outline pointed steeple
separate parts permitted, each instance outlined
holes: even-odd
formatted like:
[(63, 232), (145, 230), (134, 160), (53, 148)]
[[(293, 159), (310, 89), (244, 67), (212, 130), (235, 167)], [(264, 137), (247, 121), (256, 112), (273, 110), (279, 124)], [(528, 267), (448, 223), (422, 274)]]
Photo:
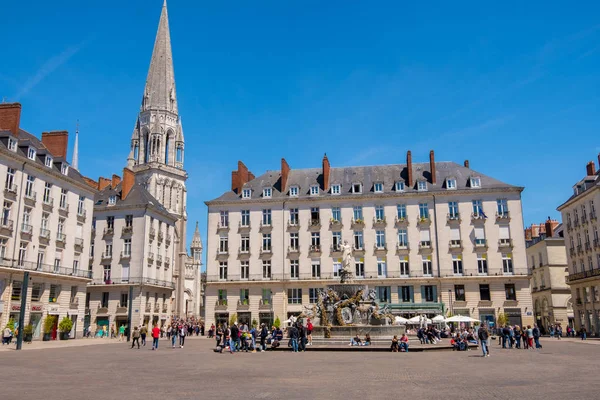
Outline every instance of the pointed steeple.
[(194, 249), (202, 250), (202, 243), (200, 234), (199, 230), (199, 226), (198, 222), (196, 222), (196, 226), (191, 245), (191, 248)]
[(75, 135), (74, 147), (71, 165), (71, 167), (75, 169), (76, 170), (78, 170), (78, 145), (79, 125), (79, 121), (77, 121), (77, 125)]
[(166, 110), (177, 114), (177, 105), (173, 62), (166, 0), (163, 5), (157, 32), (152, 56), (141, 106), (141, 111), (150, 110)]

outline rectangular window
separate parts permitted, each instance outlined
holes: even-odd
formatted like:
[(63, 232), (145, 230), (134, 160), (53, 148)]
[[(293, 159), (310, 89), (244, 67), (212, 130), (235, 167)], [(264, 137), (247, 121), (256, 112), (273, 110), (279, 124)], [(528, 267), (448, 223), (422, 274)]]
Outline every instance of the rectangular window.
[(378, 257), (377, 262), (378, 277), (386, 277), (387, 275), (387, 269), (386, 260)]
[(321, 268), (320, 261), (318, 260), (312, 260), (311, 263), (311, 271), (312, 275), (311, 275), (313, 279), (316, 278), (320, 278), (321, 276)]
[(331, 194), (334, 195), (339, 195), (341, 192), (341, 185), (337, 184), (335, 184), (331, 186)]
[(49, 301), (50, 303), (54, 303), (58, 302), (58, 298), (60, 294), (60, 287), (57, 285), (51, 284), (50, 286), (49, 297)]
[(28, 243), (26, 242), (20, 242), (19, 252), (18, 257), (18, 265), (20, 266), (24, 266), (24, 262), (26, 261), (27, 255), (27, 249)]
[(461, 230), (457, 227), (452, 227), (450, 230), (450, 247), (456, 248), (461, 246), (460, 231)]
[(220, 305), (227, 305), (227, 290), (223, 289), (219, 289), (218, 292), (218, 301)]
[(408, 277), (410, 274), (408, 258), (408, 256), (405, 256), (403, 260), (402, 258), (400, 261), (400, 275), (403, 277)]
[(446, 189), (456, 189), (457, 185), (456, 179), (452, 178), (448, 178), (446, 181)]
[(385, 217), (384, 208), (383, 206), (376, 206), (375, 209), (375, 220), (378, 222), (385, 221)]
[(14, 152), (16, 152), (17, 148), (17, 142), (15, 139), (11, 138), (9, 138), (8, 143), (8, 149)]
[(263, 209), (262, 212), (262, 225), (266, 226), (270, 226), (272, 222), (271, 215), (271, 209)]
[(229, 225), (229, 212), (227, 211), (220, 211), (220, 226), (223, 227), (228, 227)]
[(219, 265), (219, 279), (222, 280), (227, 280), (228, 274), (228, 262), (226, 261), (221, 261)]
[(384, 189), (383, 188), (383, 183), (382, 183), (379, 182), (374, 184), (374, 192), (377, 193), (383, 193)]
[(296, 289), (288, 289), (288, 304), (302, 304), (302, 291), (301, 287)]
[(452, 202), (448, 202), (448, 215), (450, 219), (457, 219), (459, 215), (458, 207), (458, 203), (455, 201), (450, 201)]
[(219, 239), (219, 253), (223, 254), (227, 254), (228, 252), (228, 236), (220, 236)]
[(385, 231), (383, 230), (377, 230), (376, 233), (376, 248), (379, 249), (385, 249), (386, 245), (385, 235)]
[(332, 210), (332, 220), (336, 222), (340, 222), (341, 220), (341, 211), (339, 207), (333, 207)]
[(480, 296), (480, 300), (483, 301), (491, 301), (490, 289), (489, 284), (480, 284), (479, 286)]
[(474, 229), (475, 245), (478, 246), (484, 246), (486, 245), (485, 232), (484, 227), (477, 227), (477, 225)]
[(436, 286), (430, 285), (423, 285), (425, 286), (421, 286), (422, 294), (422, 301), (427, 302), (436, 302), (437, 298), (437, 293), (436, 295), (437, 288)]
[(319, 186), (315, 185), (312, 185), (310, 188), (310, 194), (313, 196), (315, 196), (319, 194)]
[(245, 288), (241, 288), (240, 291), (240, 300), (242, 304), (248, 304), (249, 300), (249, 289)]
[(129, 257), (131, 254), (131, 245), (132, 239), (130, 238), (126, 238), (128, 239), (124, 239), (123, 250), (123, 255)]
[(1, 222), (3, 227), (9, 227), (9, 224), (10, 226), (12, 222), (10, 219), (11, 209), (12, 203), (7, 201), (4, 201), (3, 205), (2, 220)]
[(68, 205), (67, 203), (67, 199), (68, 193), (66, 189), (61, 189), (61, 191), (59, 207), (63, 209), (66, 209)]
[(116, 203), (116, 196), (114, 195), (110, 195), (108, 199), (108, 205), (115, 205)]
[(33, 198), (34, 200), (35, 196), (34, 191), (34, 187), (35, 177), (28, 175), (26, 183), (25, 192), (25, 196), (31, 199)]
[(332, 232), (332, 250), (337, 251), (339, 251), (342, 243), (342, 236), (341, 232)]
[(378, 301), (382, 303), (391, 303), (391, 287), (389, 286), (379, 286), (377, 287), (376, 288), (377, 295), (378, 297)]
[(292, 197), (297, 197), (298, 195), (298, 188), (297, 186), (294, 186), (290, 187), (289, 195)]
[(240, 252), (243, 253), (249, 253), (250, 251), (250, 239), (249, 235), (243, 235), (242, 237), (241, 235)]
[(43, 284), (41, 283), (33, 283), (32, 287), (31, 296), (31, 301), (36, 302), (40, 302), (43, 291)]
[(320, 247), (320, 233), (318, 232), (312, 232), (311, 235), (311, 246), (318, 248)]
[(271, 260), (263, 260), (262, 263), (263, 275), (263, 279), (270, 279), (271, 277)]
[(263, 302), (263, 304), (270, 304), (271, 302), (271, 290), (269, 289), (262, 289), (262, 296), (261, 298)]
[(317, 288), (309, 288), (309, 303), (314, 304), (318, 303), (318, 297), (319, 289)]
[(430, 218), (429, 217), (428, 203), (427, 205), (427, 203), (419, 203), (419, 215), (421, 220)]
[(299, 277), (299, 260), (290, 260), (290, 278), (293, 279), (298, 279)]
[(398, 245), (400, 248), (404, 248), (408, 247), (408, 237), (407, 230), (405, 229), (399, 229), (398, 232)]
[(427, 182), (425, 181), (418, 181), (417, 184), (418, 191), (426, 191), (427, 189)]
[[(114, 229), (114, 216), (108, 216), (106, 220), (107, 228), (108, 229)], [(153, 225), (152, 221), (154, 220), (152, 218), (151, 220), (151, 226)]]
[(299, 248), (299, 233), (297, 232), (292, 232), (288, 235), (290, 235), (290, 249), (293, 250), (298, 250)]
[(28, 149), (28, 158), (32, 160), (35, 160), (36, 154), (36, 150), (34, 148), (30, 147)]
[(395, 187), (396, 192), (403, 192), (405, 188), (405, 186), (404, 182), (396, 182)]
[(513, 270), (512, 256), (513, 255), (509, 254), (502, 253), (503, 273), (512, 275), (514, 271)]
[(422, 265), (423, 275), (426, 276), (432, 276), (432, 265), (431, 256), (423, 256), (422, 261)]
[(241, 210), (241, 226), (245, 227), (250, 226), (250, 211), (248, 210)]
[(11, 296), (11, 300), (14, 301), (20, 301), (21, 299), (22, 286), (22, 282), (20, 281), (13, 281), (12, 291)]
[(465, 290), (465, 286), (463, 285), (454, 285), (455, 302), (456, 301), (466, 301)]
[(479, 254), (477, 255), (478, 273), (480, 275), (487, 275), (488, 273), (487, 259), (487, 255), (485, 254)]
[(51, 194), (52, 184), (46, 182), (44, 188), (43, 202), (47, 204), (52, 204), (52, 199)]
[(340, 272), (342, 268), (342, 266), (341, 259), (340, 259), (333, 262), (333, 275), (334, 277), (338, 277), (340, 276)]
[(454, 275), (463, 275), (463, 268), (462, 255), (452, 255), (453, 269)]
[(398, 205), (397, 206), (397, 219), (401, 221), (406, 219), (406, 205), (404, 204), (400, 204)]
[(110, 257), (112, 256), (113, 245), (112, 242), (107, 242), (105, 245), (105, 256)]
[[(82, 216), (85, 214), (85, 197), (83, 196), (79, 196), (77, 210), (77, 215)], [(126, 216), (126, 223), (127, 221), (127, 217), (130, 217), (128, 216), (130, 215)]]
[(505, 284), (505, 290), (506, 300), (512, 301), (516, 301), (516, 294), (515, 285), (513, 284)]
[(109, 284), (111, 283), (111, 265), (107, 264), (108, 265), (104, 265), (103, 272), (103, 277), (104, 283)]
[(419, 231), (420, 239), (420, 247), (425, 248), (430, 248), (431, 246), (431, 238), (429, 229), (424, 229)]
[(311, 210), (311, 224), (314, 225), (318, 225), (320, 222), (320, 212), (319, 207), (312, 207)]
[(242, 190), (242, 198), (245, 199), (250, 199), (251, 197), (251, 189), (246, 188)]
[(362, 206), (354, 206), (353, 209), (353, 218), (355, 222), (362, 222), (364, 221), (363, 217)]
[(362, 259), (356, 259), (355, 262), (355, 273), (356, 277), (359, 277), (364, 278), (364, 260)]
[(403, 303), (410, 303), (414, 302), (414, 291), (413, 286), (401, 286), (399, 287), (398, 288), (398, 294), (399, 300)]
[(270, 233), (266, 233), (262, 235), (262, 250), (267, 252), (271, 251), (271, 235)]
[(358, 183), (354, 183), (352, 186), (352, 193), (353, 193), (357, 194), (362, 193), (362, 184)]
[(354, 249), (358, 250), (362, 250), (364, 249), (363, 232), (361, 231), (354, 231), (353, 238), (354, 236)]
[(479, 177), (471, 177), (470, 180), (470, 187), (473, 188), (480, 188), (481, 186), (481, 181)]
[(240, 262), (240, 278), (246, 280), (244, 279), (249, 279), (249, 261), (245, 260)]
[(289, 221), (290, 225), (298, 225), (299, 219), (299, 210), (296, 208), (291, 208), (289, 214)]
[(509, 210), (508, 212), (508, 208), (507, 199), (498, 199), (497, 202), (497, 212), (500, 217), (504, 217), (508, 216)]
[(39, 250), (38, 253), (36, 265), (36, 269), (38, 270), (42, 270), (44, 262), (45, 255), (45, 251), (43, 250)]
[(272, 190), (271, 188), (264, 188), (263, 191), (263, 198), (271, 198)]
[(482, 200), (473, 200), (472, 203), (472, 208), (473, 216), (477, 218), (482, 217), (483, 215), (483, 211)]

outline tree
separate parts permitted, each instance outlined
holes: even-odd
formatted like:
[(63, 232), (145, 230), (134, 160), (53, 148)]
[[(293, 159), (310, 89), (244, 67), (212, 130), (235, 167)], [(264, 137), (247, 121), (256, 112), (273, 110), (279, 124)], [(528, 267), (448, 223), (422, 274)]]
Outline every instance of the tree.
[(237, 313), (233, 313), (230, 318), (229, 323), (230, 326), (234, 325), (234, 324), (237, 320)]
[(273, 324), (276, 328), (280, 328), (281, 324), (280, 318), (277, 316), (274, 322), (273, 323)]
[(497, 321), (498, 327), (502, 327), (506, 325), (508, 321), (506, 315), (503, 313), (499, 313), (497, 319)]
[(257, 327), (258, 325), (258, 321), (255, 319), (253, 319), (252, 322), (252, 327)]

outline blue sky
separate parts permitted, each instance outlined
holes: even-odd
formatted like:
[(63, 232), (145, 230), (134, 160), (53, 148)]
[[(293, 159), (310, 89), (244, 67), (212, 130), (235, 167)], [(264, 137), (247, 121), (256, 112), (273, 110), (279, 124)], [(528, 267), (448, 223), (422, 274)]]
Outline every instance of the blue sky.
[[(169, 0), (169, 12), (179, 107), (186, 139), (186, 168), (190, 175), (188, 186), (189, 237), (197, 219), (206, 230), (206, 208), (202, 202), (230, 189), (230, 174), (239, 158), (257, 175), (267, 169), (278, 169), (281, 156), (286, 158), (292, 168), (318, 167), (325, 151), (333, 166), (404, 163), (406, 150), (412, 150), (414, 161), (427, 161), (430, 148), (436, 150), (436, 160), (470, 161), (471, 167), (508, 183), (525, 186), (523, 201), (525, 223), (541, 222), (549, 215), (559, 218), (555, 208), (571, 194), (571, 185), (583, 176), (586, 163), (600, 153), (600, 73), (600, 2), (583, 2), (566, 7), (564, 2), (503, 2), (499, 4), (431, 2), (424, 6), (408, 2), (310, 1), (217, 2)], [(66, 129), (73, 133), (78, 119), (80, 123), (80, 170), (93, 178), (121, 172), (127, 157), (132, 129), (138, 112), (163, 0), (130, 0), (118, 3), (69, 1), (8, 2), (2, 6), (3, 58), (0, 68), (0, 98), (23, 103), (22, 128), (38, 135), (45, 130)]]

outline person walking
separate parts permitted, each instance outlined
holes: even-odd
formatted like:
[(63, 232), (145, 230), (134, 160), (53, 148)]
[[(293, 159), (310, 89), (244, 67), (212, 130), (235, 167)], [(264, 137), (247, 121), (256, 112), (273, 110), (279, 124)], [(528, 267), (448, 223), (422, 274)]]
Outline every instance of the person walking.
[(584, 341), (582, 340), (587, 340), (587, 332), (585, 327), (581, 327), (581, 331), (580, 329), (581, 335), (581, 340)]
[(527, 334), (528, 348), (530, 349), (534, 349), (533, 345), (534, 341), (533, 330), (529, 324), (527, 327)]
[(307, 337), (308, 341), (307, 345), (310, 346), (312, 346), (312, 332), (314, 327), (309, 317), (307, 320)]
[(478, 331), (478, 336), (480, 343), (481, 348), (483, 353), (483, 357), (489, 357), (489, 353), (488, 342), (489, 334), (486, 326), (484, 324)]
[(160, 333), (160, 329), (157, 324), (154, 324), (154, 326), (152, 330), (152, 334), (153, 342), (152, 350), (158, 350), (159, 340)]
[(175, 348), (175, 346), (177, 342), (177, 337), (179, 333), (178, 330), (177, 324), (175, 323), (174, 323), (171, 328), (171, 336), (172, 348)]
[(223, 336), (223, 329), (221, 325), (222, 324), (218, 324), (218, 327), (216, 328), (216, 332), (215, 336), (216, 344), (217, 347), (221, 345), (221, 341)]
[(140, 329), (140, 333), (142, 345), (145, 346), (146, 344), (147, 328), (144, 324)]
[(260, 342), (261, 352), (264, 352), (266, 349), (266, 338), (268, 337), (269, 333), (267, 328), (265, 324), (264, 323), (261, 325), (260, 338)]
[(542, 347), (542, 346), (539, 341), (541, 333), (540, 334), (540, 330), (537, 325), (538, 324), (534, 324), (534, 328), (532, 330), (533, 337), (535, 344), (536, 349), (541, 349)]
[(140, 349), (140, 331), (137, 326), (133, 328), (135, 329), (134, 330), (132, 334), (133, 338), (132, 343), (131, 349), (132, 347), (132, 350), (137, 342), (137, 348)]
[(180, 348), (183, 348), (184, 346), (185, 338), (188, 333), (186, 328), (184, 326), (179, 329), (179, 342)]

